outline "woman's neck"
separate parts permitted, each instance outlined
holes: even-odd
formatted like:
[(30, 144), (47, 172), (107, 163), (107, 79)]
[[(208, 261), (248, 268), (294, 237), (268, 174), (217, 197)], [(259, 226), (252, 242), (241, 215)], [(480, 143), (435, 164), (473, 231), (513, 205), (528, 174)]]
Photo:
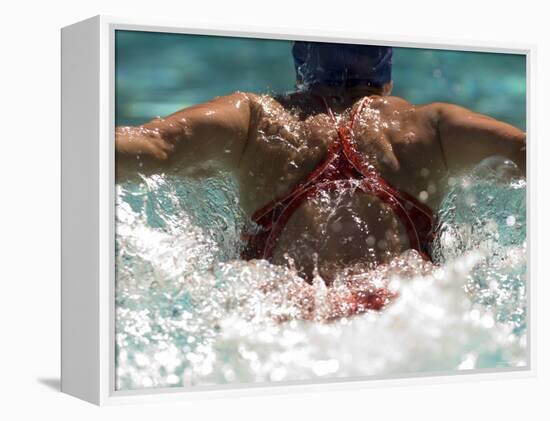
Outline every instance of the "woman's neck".
[(334, 87), (321, 85), (313, 87), (309, 90), (311, 94), (324, 97), (331, 103), (346, 108), (354, 104), (357, 100), (366, 96), (377, 95), (383, 95), (382, 89), (365, 85), (361, 85), (347, 88), (343, 87)]

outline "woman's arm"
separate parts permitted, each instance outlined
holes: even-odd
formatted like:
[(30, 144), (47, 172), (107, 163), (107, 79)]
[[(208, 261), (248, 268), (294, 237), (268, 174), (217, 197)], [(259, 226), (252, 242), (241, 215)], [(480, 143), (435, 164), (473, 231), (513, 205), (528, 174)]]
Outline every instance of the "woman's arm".
[(430, 114), (436, 128), (437, 135), (447, 164), (451, 170), (458, 170), (474, 164), (491, 155), (500, 155), (515, 162), (524, 174), (526, 170), (526, 134), (517, 128), (511, 125), (481, 114), (476, 113), (459, 106), (443, 103), (434, 103), (424, 107)]
[(230, 168), (237, 167), (247, 139), (250, 122), (250, 97), (244, 93), (234, 93), (234, 94), (214, 99), (208, 102), (184, 109), (164, 118), (158, 118), (138, 127), (116, 127), (115, 139), (117, 173), (121, 171), (135, 171), (154, 172), (164, 170), (177, 164), (190, 165), (212, 160)]

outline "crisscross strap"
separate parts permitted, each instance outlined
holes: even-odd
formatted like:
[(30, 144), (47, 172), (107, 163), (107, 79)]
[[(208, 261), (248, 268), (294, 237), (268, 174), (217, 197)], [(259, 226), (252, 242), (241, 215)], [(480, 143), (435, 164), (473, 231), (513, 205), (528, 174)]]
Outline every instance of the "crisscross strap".
[(269, 259), (272, 255), (277, 240), (293, 213), (306, 201), (315, 197), (324, 192), (339, 191), (354, 189), (373, 195), (388, 205), (400, 220), (406, 230), (410, 246), (420, 252), (425, 258), (429, 259), (429, 244), (431, 240), (434, 221), (433, 213), (430, 208), (408, 193), (397, 190), (378, 173), (357, 151), (353, 137), (353, 124), (365, 105), (367, 98), (363, 99), (352, 114), (348, 124), (339, 126), (336, 118), (325, 98), (321, 98), (337, 130), (337, 136), (329, 145), (326, 157), (303, 182), (299, 183), (292, 191), (283, 197), (273, 201), (255, 212), (251, 219), (260, 226), (261, 231), (255, 234), (246, 236), (248, 243), (243, 255), (246, 259), (259, 258)]

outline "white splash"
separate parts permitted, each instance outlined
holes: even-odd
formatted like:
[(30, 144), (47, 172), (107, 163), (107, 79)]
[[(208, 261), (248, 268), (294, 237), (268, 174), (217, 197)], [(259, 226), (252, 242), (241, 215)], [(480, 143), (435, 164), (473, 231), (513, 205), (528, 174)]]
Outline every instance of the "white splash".
[(326, 322), (327, 289), (322, 284), (314, 285), (315, 316), (304, 321), (304, 311), (294, 292), (304, 284), (292, 268), (276, 266), (264, 261), (240, 261), (240, 233), (248, 223), (238, 205), (236, 182), (226, 175), (198, 180), (174, 176), (144, 178), (143, 183), (119, 185), (117, 192), (117, 272), (116, 305), (117, 385), (119, 389), (298, 380), (460, 370), (493, 367), (518, 367), (526, 364), (525, 287), (525, 183), (516, 178), (505, 181), (492, 179), (494, 164), (485, 163), (469, 176), (453, 184), (440, 211), (440, 231), (433, 250), (439, 266), (419, 268), (418, 257), (412, 252), (405, 253), (389, 266), (377, 268), (369, 276), (399, 293), (384, 310)]

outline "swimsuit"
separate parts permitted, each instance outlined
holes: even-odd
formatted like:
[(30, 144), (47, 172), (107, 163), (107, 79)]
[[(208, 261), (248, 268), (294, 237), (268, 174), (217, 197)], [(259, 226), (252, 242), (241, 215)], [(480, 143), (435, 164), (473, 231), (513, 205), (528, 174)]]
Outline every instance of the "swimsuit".
[(429, 247), (433, 237), (434, 217), (431, 209), (408, 193), (398, 190), (383, 178), (370, 163), (363, 158), (357, 150), (353, 136), (352, 128), (356, 118), (365, 105), (366, 97), (362, 100), (352, 116), (348, 125), (338, 125), (336, 118), (325, 98), (321, 97), (339, 135), (329, 144), (325, 159), (314, 169), (304, 181), (300, 183), (287, 195), (273, 201), (255, 212), (251, 218), (260, 228), (259, 232), (246, 236), (247, 245), (241, 256), (246, 259), (270, 259), (279, 236), (292, 215), (304, 202), (324, 192), (358, 189), (365, 193), (373, 195), (390, 207), (406, 229), (410, 247), (418, 251), (425, 259), (430, 260)]

